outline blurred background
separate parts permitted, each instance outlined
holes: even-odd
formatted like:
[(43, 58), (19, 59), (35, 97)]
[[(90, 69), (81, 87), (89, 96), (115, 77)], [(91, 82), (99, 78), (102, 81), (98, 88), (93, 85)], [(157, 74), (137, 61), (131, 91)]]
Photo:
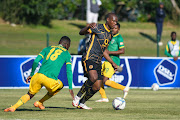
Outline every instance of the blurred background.
[[(0, 0), (0, 55), (35, 55), (39, 53), (43, 48), (49, 45), (56, 45), (58, 42), (61, 36), (66, 35), (70, 37), (72, 41), (71, 49), (69, 50), (71, 54), (77, 54), (77, 50), (80, 40), (85, 36), (81, 36), (77, 33), (79, 33), (80, 29), (86, 26), (86, 0), (21, 0)], [(114, 12), (118, 17), (121, 27), (120, 33), (124, 39), (126, 50), (125, 56), (157, 56), (157, 47), (155, 19), (156, 15), (156, 8), (158, 7), (160, 2), (163, 2), (166, 15), (163, 30), (161, 41), (164, 43), (159, 49), (160, 56), (165, 56), (164, 53), (166, 43), (171, 39), (170, 35), (172, 31), (177, 31), (177, 39), (178, 37), (180, 29), (180, 1), (178, 0), (101, 0), (102, 4), (100, 7), (98, 22), (103, 24), (105, 21), (105, 15), (110, 12)], [(50, 41), (47, 44), (47, 39)]]

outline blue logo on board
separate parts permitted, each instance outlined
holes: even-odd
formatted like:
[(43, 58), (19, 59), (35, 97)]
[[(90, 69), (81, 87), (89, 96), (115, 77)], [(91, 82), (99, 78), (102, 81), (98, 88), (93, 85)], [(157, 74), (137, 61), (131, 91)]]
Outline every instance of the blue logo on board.
[(158, 84), (163, 86), (164, 85), (173, 84), (175, 81), (178, 67), (177, 67), (176, 63), (173, 62), (167, 59), (162, 60), (157, 66), (156, 66), (154, 70), (154, 74), (158, 83)]
[[(36, 58), (31, 58), (27, 60), (22, 63), (21, 64), (20, 66), (22, 78), (23, 82), (26, 83), (26, 80), (30, 75), (32, 68), (33, 63), (35, 59)], [(37, 69), (36, 67), (35, 73), (39, 71), (41, 64), (42, 63), (39, 63)]]

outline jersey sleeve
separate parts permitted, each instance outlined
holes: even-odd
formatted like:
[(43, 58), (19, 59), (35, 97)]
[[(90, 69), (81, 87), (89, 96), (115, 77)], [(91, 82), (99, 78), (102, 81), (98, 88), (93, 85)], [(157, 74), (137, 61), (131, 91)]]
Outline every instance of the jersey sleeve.
[(34, 61), (32, 66), (32, 70), (30, 76), (32, 77), (33, 76), (36, 69), (39, 63), (44, 57), (46, 53), (45, 50), (46, 52), (46, 48), (44, 48), (39, 54)]
[(72, 68), (71, 57), (69, 53), (68, 52), (68, 56), (66, 60), (66, 67), (67, 77), (68, 81), (69, 89), (72, 89), (72, 83), (73, 79)]
[(99, 31), (98, 27), (99, 29), (99, 25), (95, 25), (97, 26), (94, 28), (90, 28), (89, 31), (90, 34), (95, 33), (95, 34), (100, 33), (102, 32), (100, 31)]
[(169, 45), (167, 43), (164, 54), (168, 57), (173, 57), (169, 52)]
[(117, 41), (119, 49), (121, 49), (125, 47), (124, 44), (123, 39), (120, 35), (117, 39)]

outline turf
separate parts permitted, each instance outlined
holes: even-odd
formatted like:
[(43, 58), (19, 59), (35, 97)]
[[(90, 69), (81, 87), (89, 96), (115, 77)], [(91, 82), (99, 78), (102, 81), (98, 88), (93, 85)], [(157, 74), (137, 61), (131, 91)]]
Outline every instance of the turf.
[[(29, 90), (25, 89), (10, 89), (0, 90), (0, 120), (7, 119), (13, 119), (11, 120), (17, 119), (46, 120), (57, 120), (61, 119), (66, 120), (140, 120), (149, 119), (174, 120), (180, 118), (179, 110), (180, 111), (179, 101), (180, 99), (180, 89), (164, 90), (154, 91), (150, 90), (138, 89), (131, 89), (127, 97), (126, 102), (126, 108), (123, 110), (114, 110), (112, 107), (112, 102), (115, 97), (120, 97), (123, 95), (122, 92), (111, 88), (107, 88), (106, 91), (108, 97), (110, 101), (109, 103), (97, 103), (94, 101), (100, 98), (99, 92), (88, 101), (85, 103), (89, 106), (93, 108), (93, 110), (89, 110), (75, 109), (71, 104), (72, 101), (68, 89), (64, 89), (60, 91), (57, 95), (45, 102), (44, 104), (46, 108), (45, 110), (39, 110), (39, 108), (35, 108), (33, 105), (34, 102), (38, 100), (46, 94), (46, 90), (42, 89), (33, 99), (29, 101), (24, 105), (19, 108), (13, 113), (8, 112), (8, 113), (3, 112), (3, 110), (16, 102), (23, 95)], [(74, 92), (77, 93), (79, 89), (74, 89)]]
[[(56, 45), (58, 42), (61, 36), (66, 35), (70, 37), (72, 41), (69, 51), (72, 54), (77, 54), (77, 50), (80, 39), (84, 38), (84, 36), (80, 36), (79, 33), (80, 29), (84, 27), (87, 23), (85, 21), (73, 20), (53, 20), (51, 24), (53, 26), (50, 28), (43, 26), (37, 26), (17, 25), (16, 27), (12, 27), (12, 26), (1, 21), (0, 22), (0, 55), (37, 55), (43, 48), (47, 46), (46, 43), (46, 35), (48, 32), (50, 36), (50, 40), (49, 45)], [(121, 29), (120, 33), (121, 33), (124, 39), (125, 47), (125, 52), (124, 56), (154, 56), (154, 58), (157, 54), (156, 33), (155, 23), (138, 23), (120, 22), (121, 24)], [(176, 26), (174, 26), (168, 23), (164, 23), (162, 38), (164, 45), (160, 47), (160, 56), (165, 56), (164, 53), (165, 45), (170, 38), (170, 34), (172, 31), (176, 31), (178, 37), (178, 31), (180, 31), (180, 27)], [(106, 21), (100, 21), (100, 23), (104, 23)]]

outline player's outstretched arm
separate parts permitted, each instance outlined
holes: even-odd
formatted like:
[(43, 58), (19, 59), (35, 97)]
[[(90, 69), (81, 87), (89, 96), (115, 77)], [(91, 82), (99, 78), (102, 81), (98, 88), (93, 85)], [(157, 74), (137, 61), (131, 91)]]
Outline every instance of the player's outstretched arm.
[(174, 57), (167, 51), (169, 51), (169, 47), (167, 43), (164, 53), (167, 57)]
[(118, 55), (126, 53), (125, 52), (125, 48), (122, 48), (117, 51), (110, 51), (107, 53), (114, 55)]
[(72, 88), (73, 76), (72, 71), (72, 67), (71, 63), (72, 65), (71, 61), (71, 57), (69, 53), (69, 56), (66, 61), (66, 70), (68, 82), (70, 95), (71, 95), (72, 99), (74, 99), (74, 94)]
[(88, 25), (90, 26), (87, 26), (82, 29), (81, 30), (79, 33), (81, 35), (89, 34), (90, 33), (89, 30), (90, 28), (94, 29), (96, 27), (96, 23), (92, 23), (90, 24)]
[(72, 89), (69, 89), (70, 95), (71, 95), (73, 100), (74, 100), (74, 93)]
[(116, 65), (112, 59), (110, 57), (108, 52), (109, 52), (106, 48), (105, 51), (104, 50), (103, 55), (107, 61), (111, 63), (115, 71), (117, 70), (118, 66), (119, 65)]

